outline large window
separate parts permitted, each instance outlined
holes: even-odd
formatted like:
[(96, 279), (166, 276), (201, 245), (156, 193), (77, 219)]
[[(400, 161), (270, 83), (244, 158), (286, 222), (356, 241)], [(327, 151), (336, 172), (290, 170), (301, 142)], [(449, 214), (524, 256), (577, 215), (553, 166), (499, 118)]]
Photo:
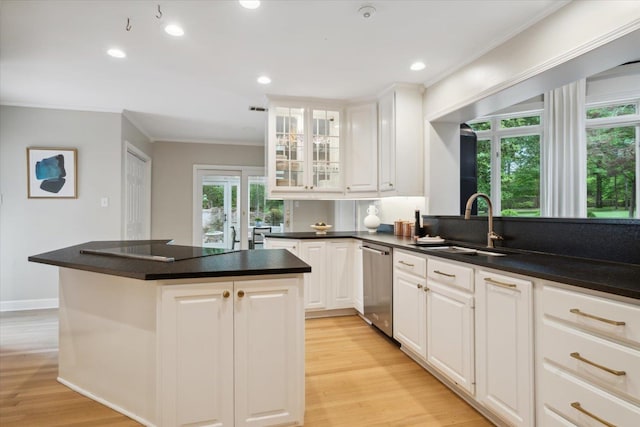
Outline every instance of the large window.
[[(493, 202), (495, 215), (510, 216), (540, 216), (540, 147), (542, 135), (541, 110), (520, 113), (488, 117), (469, 123), (478, 136), (477, 156), (478, 166), (478, 191), (489, 194)], [(488, 210), (483, 201), (479, 201), (478, 215), (486, 215)]]
[(636, 99), (629, 101), (587, 106), (586, 121), (587, 133), (587, 213), (589, 217), (604, 218), (633, 218), (638, 217), (637, 207), (638, 203), (638, 183), (637, 179), (639, 167), (638, 160), (639, 155), (640, 123), (639, 106), (640, 100)]

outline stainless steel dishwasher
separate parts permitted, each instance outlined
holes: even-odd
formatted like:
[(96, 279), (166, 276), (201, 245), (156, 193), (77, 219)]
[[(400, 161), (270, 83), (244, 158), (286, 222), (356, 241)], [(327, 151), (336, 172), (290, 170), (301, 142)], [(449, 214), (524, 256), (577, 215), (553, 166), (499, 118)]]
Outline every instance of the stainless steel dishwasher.
[(392, 282), (392, 248), (375, 244), (365, 242), (362, 244), (363, 254), (364, 312), (364, 317), (368, 320), (375, 326), (391, 338), (393, 337)]

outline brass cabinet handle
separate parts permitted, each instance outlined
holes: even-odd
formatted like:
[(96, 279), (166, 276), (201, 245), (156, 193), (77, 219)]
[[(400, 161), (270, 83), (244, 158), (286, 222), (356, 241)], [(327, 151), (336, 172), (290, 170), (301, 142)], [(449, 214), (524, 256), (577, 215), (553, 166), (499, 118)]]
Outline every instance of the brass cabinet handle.
[(494, 285), (506, 288), (511, 288), (509, 289), (517, 288), (517, 284), (503, 282), (490, 278), (485, 278), (484, 281)]
[(570, 358), (571, 357), (585, 363), (607, 372), (617, 376), (622, 376), (626, 375), (626, 371), (615, 370), (596, 363), (583, 357), (577, 352), (572, 352), (574, 353), (570, 353)]
[(407, 266), (414, 267), (414, 264), (408, 263), (402, 260), (400, 260), (399, 263)]
[(417, 284), (417, 288), (420, 289), (424, 288), (423, 287), (423, 285), (421, 284)]
[(351, 187), (349, 186), (346, 187), (347, 190), (351, 190)]
[(445, 273), (438, 270), (434, 270), (434, 273), (448, 277), (449, 277), (453, 278), (457, 276), (454, 274)]
[(613, 325), (618, 326), (624, 326), (626, 323), (623, 321), (617, 321), (604, 318), (587, 313), (583, 312), (576, 308), (569, 309), (570, 313), (571, 313), (575, 314), (602, 322)]
[(243, 298), (245, 296), (245, 292), (243, 290), (239, 290), (237, 294), (239, 298)]
[(228, 298), (230, 296), (230, 292), (228, 290), (224, 290), (222, 294), (223, 298)]
[(586, 415), (608, 427), (615, 427), (617, 426), (613, 424), (606, 421), (592, 413), (583, 408), (579, 402), (574, 402), (570, 404), (572, 407)]

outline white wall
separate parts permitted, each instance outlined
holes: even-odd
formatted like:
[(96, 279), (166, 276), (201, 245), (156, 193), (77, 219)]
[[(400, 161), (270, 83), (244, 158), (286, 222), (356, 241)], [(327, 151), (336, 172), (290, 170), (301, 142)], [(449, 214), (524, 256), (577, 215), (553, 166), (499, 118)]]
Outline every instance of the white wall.
[(152, 186), (152, 238), (157, 239), (169, 238), (174, 240), (176, 244), (192, 245), (193, 185), (193, 165), (264, 166), (264, 147), (247, 145), (182, 143), (178, 142), (154, 142), (153, 147)]
[(548, 17), (442, 80), (427, 88), (424, 98), (423, 111), (425, 115), (425, 192), (429, 214), (459, 214), (459, 123), (492, 113), (565, 84), (638, 58), (640, 42), (640, 1), (607, 1), (585, 1), (571, 2)]
[[(0, 106), (0, 192), (3, 196), (0, 211), (0, 309), (4, 310), (33, 306), (57, 305), (58, 267), (27, 262), (28, 256), (92, 240), (120, 239), (121, 182), (121, 120), (119, 114), (32, 108)], [(26, 147), (69, 147), (78, 149), (78, 199), (27, 199)], [(100, 197), (109, 197), (110, 205), (106, 208), (100, 207)]]

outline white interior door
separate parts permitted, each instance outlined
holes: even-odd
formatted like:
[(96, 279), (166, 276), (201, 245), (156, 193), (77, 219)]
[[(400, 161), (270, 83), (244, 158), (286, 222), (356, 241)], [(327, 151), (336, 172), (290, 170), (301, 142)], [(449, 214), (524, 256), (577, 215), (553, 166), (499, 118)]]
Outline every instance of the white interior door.
[(144, 153), (127, 142), (125, 161), (125, 169), (126, 173), (125, 182), (125, 204), (124, 209), (125, 215), (124, 228), (124, 236), (125, 240), (145, 240), (150, 238), (150, 191), (151, 169), (151, 159)]

